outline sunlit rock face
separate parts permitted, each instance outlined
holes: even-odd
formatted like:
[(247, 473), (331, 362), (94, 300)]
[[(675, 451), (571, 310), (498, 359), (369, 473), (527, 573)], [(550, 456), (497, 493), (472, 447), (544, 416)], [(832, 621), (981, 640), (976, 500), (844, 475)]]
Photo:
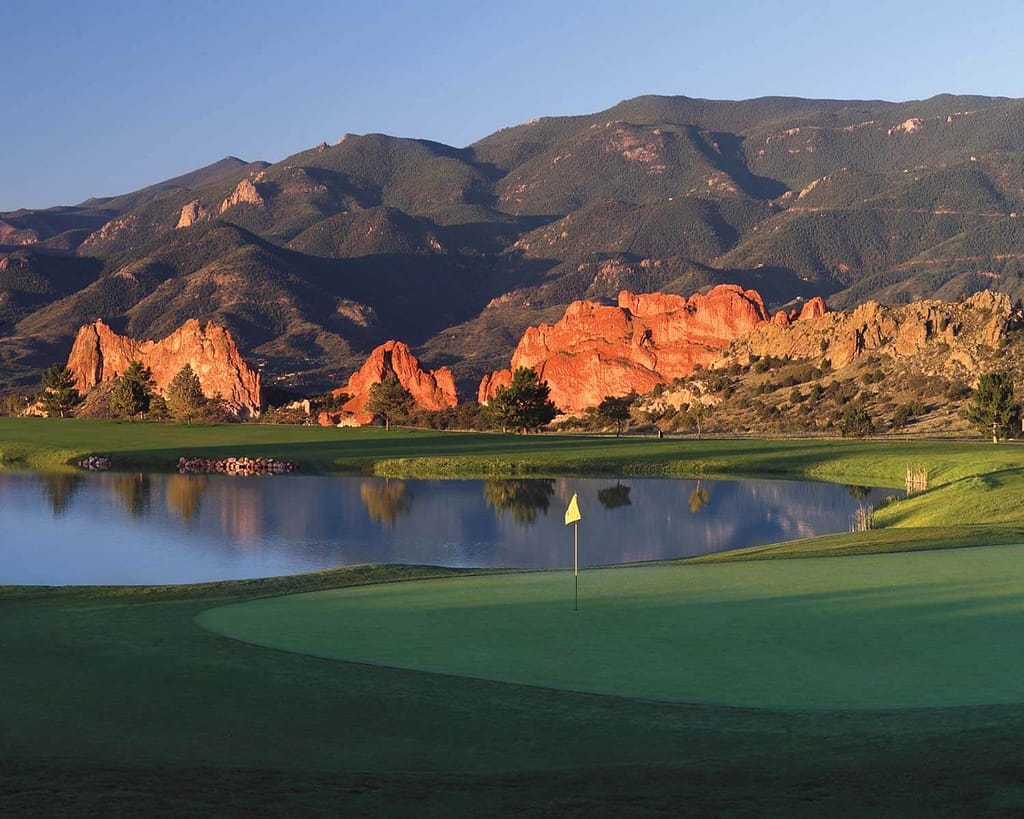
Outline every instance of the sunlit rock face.
[(374, 349), (360, 369), (350, 377), (347, 385), (332, 392), (335, 396), (346, 394), (351, 396), (338, 413), (321, 413), (318, 422), (323, 425), (330, 425), (350, 423), (367, 424), (373, 422), (373, 415), (365, 410), (371, 387), (392, 375), (411, 394), (416, 405), (423, 409), (435, 411), (456, 406), (458, 401), (453, 375), (447, 367), (431, 371), (424, 370), (407, 345), (400, 341), (391, 340)]
[(192, 318), (163, 340), (138, 340), (117, 334), (101, 320), (79, 328), (67, 364), (75, 379), (77, 388), (84, 393), (101, 382), (110, 381), (127, 370), (132, 361), (137, 361), (150, 370), (158, 392), (162, 392), (187, 363), (198, 376), (204, 395), (210, 398), (220, 397), (240, 418), (258, 417), (261, 404), (260, 374), (244, 361), (229, 331), (225, 328), (211, 322), (204, 326)]
[[(635, 294), (625, 290), (619, 293), (617, 306), (607, 306), (591, 301), (575, 301), (556, 324), (527, 328), (513, 355), (510, 369), (485, 376), (479, 387), (478, 400), (485, 404), (500, 387), (511, 383), (511, 372), (520, 367), (531, 367), (549, 384), (551, 400), (564, 412), (574, 412), (598, 405), (605, 396), (620, 396), (634, 390), (642, 395), (659, 385), (690, 374), (699, 366), (706, 366), (737, 337), (772, 320), (759, 293), (733, 285), (719, 285), (705, 295), (696, 294), (688, 298), (661, 293)], [(810, 302), (803, 310), (809, 313), (824, 309), (823, 302), (810, 309)], [(802, 314), (785, 315), (786, 323), (801, 320)]]
[(870, 301), (848, 312), (827, 312), (818, 298), (805, 303), (798, 320), (790, 325), (769, 324), (757, 327), (736, 341), (729, 349), (729, 359), (744, 363), (754, 356), (789, 356), (795, 359), (827, 358), (834, 369), (842, 369), (863, 356), (876, 353), (903, 358), (916, 357), (931, 351), (947, 365), (960, 364), (968, 372), (976, 370), (985, 354), (1002, 344), (1013, 310), (1011, 301), (1005, 294), (984, 290), (958, 303), (927, 300), (889, 307)]

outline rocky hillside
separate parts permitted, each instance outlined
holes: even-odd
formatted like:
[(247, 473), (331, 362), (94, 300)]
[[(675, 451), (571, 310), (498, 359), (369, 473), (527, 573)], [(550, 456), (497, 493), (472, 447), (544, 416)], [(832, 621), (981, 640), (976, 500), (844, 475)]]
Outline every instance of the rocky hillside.
[(850, 311), (827, 312), (785, 325), (763, 323), (735, 339), (702, 370), (653, 389), (635, 407), (635, 420), (669, 430), (723, 431), (733, 433), (793, 432), (840, 433), (851, 410), (862, 410), (874, 432), (917, 432), (955, 434), (972, 430), (959, 414), (982, 372), (1008, 369), (1023, 378), (1024, 316), (1006, 295), (983, 290), (963, 301), (926, 300), (892, 308), (870, 301)]
[(223, 324), (273, 385), (323, 390), (344, 382), (373, 348), (390, 338), (405, 339), (429, 368), (450, 366), (462, 392), (472, 392), (482, 375), (505, 366), (526, 327), (554, 321), (577, 299), (613, 302), (618, 292), (688, 294), (728, 282), (760, 292), (770, 312), (818, 296), (845, 310), (872, 298), (887, 306), (927, 297), (954, 299), (988, 287), (1016, 298), (1024, 294), (1024, 100), (943, 96), (905, 103), (766, 98), (735, 103), (677, 97), (638, 97), (592, 115), (546, 118), (503, 130), (465, 148), (375, 134), (343, 136), (272, 164), (229, 159), (130, 194), (58, 208), (0, 213), (0, 392), (36, 383), (41, 368), (68, 355), (75, 328), (102, 318), (117, 332), (137, 337), (165, 336), (190, 318)]

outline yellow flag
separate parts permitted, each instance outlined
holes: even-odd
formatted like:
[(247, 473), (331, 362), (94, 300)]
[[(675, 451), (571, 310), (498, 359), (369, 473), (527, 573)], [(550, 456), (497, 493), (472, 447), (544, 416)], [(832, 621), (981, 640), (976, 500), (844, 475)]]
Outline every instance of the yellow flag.
[(565, 525), (581, 520), (581, 516), (577, 500), (577, 494), (574, 493), (565, 512)]

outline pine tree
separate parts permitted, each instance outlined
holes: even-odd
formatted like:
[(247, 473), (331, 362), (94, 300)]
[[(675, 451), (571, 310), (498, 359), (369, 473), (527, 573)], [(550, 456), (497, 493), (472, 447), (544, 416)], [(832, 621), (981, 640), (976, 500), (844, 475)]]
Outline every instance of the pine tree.
[(110, 394), (109, 403), (111, 413), (116, 417), (132, 419), (148, 411), (154, 387), (150, 370), (143, 367), (140, 361), (132, 361), (123, 375), (118, 378)]
[(75, 386), (75, 380), (73, 375), (67, 367), (60, 364), (55, 364), (44, 370), (41, 383), (42, 389), (38, 396), (38, 400), (48, 415), (53, 416), (65, 417), (78, 404), (83, 400), (81, 395)]
[(1015, 399), (1012, 373), (1006, 372), (991, 372), (981, 375), (978, 386), (973, 395), (971, 402), (964, 411), (964, 417), (985, 434), (992, 434), (994, 444), (1000, 437), (1005, 438), (1014, 437), (1018, 427), (1021, 411), (1020, 406)]
[(552, 420), (559, 412), (549, 397), (550, 389), (547, 382), (541, 380), (533, 368), (521, 367), (514, 372), (511, 386), (498, 388), (494, 397), (488, 404), (488, 410), (495, 423), (505, 429), (513, 429), (525, 432), (538, 429)]
[(183, 368), (176, 374), (168, 386), (165, 397), (169, 412), (176, 420), (183, 420), (190, 424), (193, 418), (200, 413), (207, 404), (207, 400), (202, 390), (200, 380), (189, 364), (185, 364)]

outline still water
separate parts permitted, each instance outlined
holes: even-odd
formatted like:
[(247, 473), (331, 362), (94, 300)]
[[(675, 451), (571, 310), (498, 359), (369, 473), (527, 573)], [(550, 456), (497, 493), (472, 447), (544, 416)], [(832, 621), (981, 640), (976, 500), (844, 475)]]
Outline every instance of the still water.
[(885, 490), (806, 482), (750, 480), (708, 481), (664, 479), (403, 480), (351, 477), (273, 477), (253, 478), (132, 473), (95, 474), (0, 474), (0, 584), (158, 584), (280, 575), (366, 562), (434, 564), (446, 566), (555, 568), (572, 566), (572, 531), (562, 520), (571, 493), (578, 493), (582, 519), (579, 526), (581, 564), (592, 565), (676, 558), (846, 530), (858, 505), (876, 503)]

